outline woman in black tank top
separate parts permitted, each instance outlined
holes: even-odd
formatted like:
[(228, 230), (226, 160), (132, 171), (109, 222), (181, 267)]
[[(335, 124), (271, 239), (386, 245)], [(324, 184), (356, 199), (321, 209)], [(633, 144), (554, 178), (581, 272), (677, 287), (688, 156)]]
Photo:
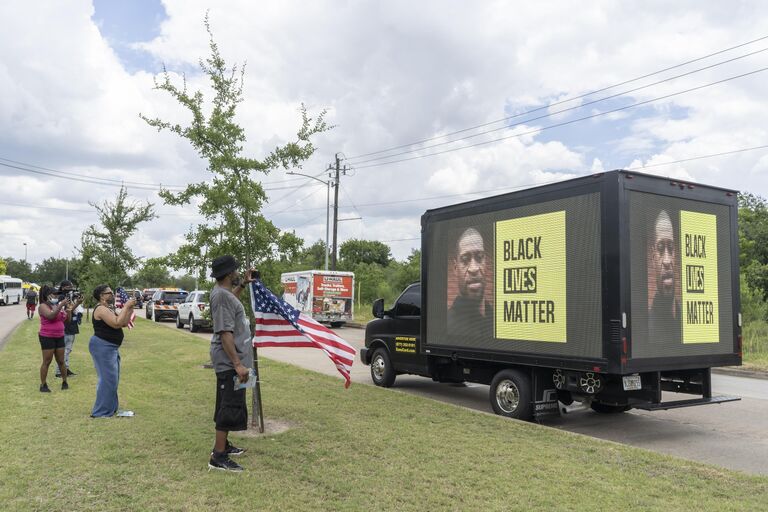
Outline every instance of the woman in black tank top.
[(114, 294), (108, 285), (100, 285), (93, 291), (93, 297), (99, 302), (93, 313), (94, 336), (90, 339), (89, 348), (98, 377), (96, 392), (96, 399), (91, 413), (91, 417), (107, 417), (115, 415), (118, 410), (118, 388), (120, 373), (120, 359), (119, 348), (124, 338), (123, 329), (129, 322), (135, 301), (131, 298), (125, 305), (118, 315), (112, 308), (114, 301)]

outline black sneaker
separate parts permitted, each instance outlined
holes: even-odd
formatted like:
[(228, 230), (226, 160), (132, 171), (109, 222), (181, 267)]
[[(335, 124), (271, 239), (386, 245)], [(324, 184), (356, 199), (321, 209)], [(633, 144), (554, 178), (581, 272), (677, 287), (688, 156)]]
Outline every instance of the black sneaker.
[(237, 447), (233, 445), (228, 441), (227, 440), (226, 451), (227, 455), (230, 456), (237, 456), (241, 455), (246, 452), (246, 449)]
[(46, 384), (41, 384), (39, 390), (41, 391), (39, 392), (50, 393), (51, 391), (46, 382)]
[(76, 376), (77, 374), (73, 372), (68, 368), (67, 370), (67, 374), (68, 378), (70, 376)]
[(67, 382), (65, 380), (63, 383), (62, 381), (61, 389), (64, 390), (68, 390), (69, 388), (69, 386)]
[(58, 370), (55, 374), (55, 378), (61, 378), (61, 373), (58, 372)]
[(215, 456), (215, 455), (210, 458), (208, 466), (209, 470), (212, 469), (235, 472), (242, 472), (243, 470), (242, 466), (231, 460), (226, 454), (219, 456)]

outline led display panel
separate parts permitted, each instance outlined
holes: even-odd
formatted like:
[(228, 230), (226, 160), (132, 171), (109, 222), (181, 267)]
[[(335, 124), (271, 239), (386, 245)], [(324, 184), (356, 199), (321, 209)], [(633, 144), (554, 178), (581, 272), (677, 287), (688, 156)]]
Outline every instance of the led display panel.
[(596, 192), (560, 199), (460, 216), (451, 219), (432, 221), (426, 223), (427, 344), (495, 351), (560, 355), (590, 358), (602, 358), (601, 256), (600, 195)]
[(725, 354), (733, 352), (733, 314), (731, 272), (731, 240), (729, 208), (725, 205), (634, 191), (629, 191), (631, 308), (630, 318), (632, 359), (662, 357)]

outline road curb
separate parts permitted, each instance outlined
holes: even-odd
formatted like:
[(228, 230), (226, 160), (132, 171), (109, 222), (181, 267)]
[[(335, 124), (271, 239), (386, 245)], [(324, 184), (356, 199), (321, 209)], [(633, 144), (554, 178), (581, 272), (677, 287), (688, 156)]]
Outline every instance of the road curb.
[(759, 379), (768, 380), (768, 372), (755, 370), (751, 370), (737, 367), (719, 367), (715, 368), (712, 368), (712, 373), (717, 374)]

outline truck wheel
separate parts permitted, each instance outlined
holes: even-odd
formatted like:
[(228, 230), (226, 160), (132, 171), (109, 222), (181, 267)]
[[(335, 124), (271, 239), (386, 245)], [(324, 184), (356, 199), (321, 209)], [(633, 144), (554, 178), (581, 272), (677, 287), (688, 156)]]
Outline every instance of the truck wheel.
[(184, 326), (182, 322), (181, 323), (180, 315), (177, 314), (176, 321), (176, 326), (178, 329), (182, 329)]
[(156, 322), (160, 322), (160, 320), (155, 310), (153, 308), (152, 317), (153, 321)]
[(591, 409), (595, 412), (605, 414), (616, 414), (625, 412), (631, 409), (631, 406), (627, 405), (616, 405), (606, 404), (599, 402), (593, 401), (590, 405)]
[(493, 410), (496, 414), (512, 418), (523, 420), (530, 420), (532, 417), (532, 411), (531, 398), (532, 400), (530, 378), (523, 371), (506, 369), (499, 372), (494, 376), (490, 386), (490, 399)]
[(339, 328), (343, 326), (344, 322), (331, 322), (330, 325), (331, 328)]
[(375, 385), (383, 387), (391, 387), (395, 380), (396, 375), (392, 367), (390, 358), (387, 352), (384, 348), (377, 348), (374, 353), (370, 365), (371, 378)]
[(151, 319), (151, 315), (148, 308), (146, 308), (145, 311), (145, 315), (146, 319)]
[(194, 318), (192, 314), (190, 314), (189, 320), (190, 332), (194, 333), (199, 331), (199, 327), (195, 325)]

